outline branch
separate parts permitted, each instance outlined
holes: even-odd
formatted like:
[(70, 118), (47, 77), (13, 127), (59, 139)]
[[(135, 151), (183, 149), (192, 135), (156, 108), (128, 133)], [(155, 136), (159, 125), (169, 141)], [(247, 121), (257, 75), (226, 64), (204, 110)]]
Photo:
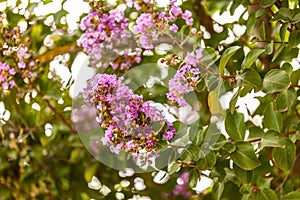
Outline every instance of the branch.
[(200, 24), (204, 26), (206, 30), (207, 31), (212, 35), (214, 35), (216, 33), (213, 27), (213, 24), (214, 22), (210, 15), (207, 13), (207, 9), (205, 9), (202, 3), (202, 0), (194, 0), (192, 1), (193, 7), (193, 9), (196, 15), (197, 20), (199, 20)]
[(300, 88), (300, 85), (295, 84), (291, 84), (292, 87), (296, 87)]
[(69, 53), (74, 53), (79, 51), (83, 49), (82, 48), (77, 46), (77, 44), (75, 43), (70, 43), (63, 46), (57, 47), (53, 49), (48, 51), (45, 53), (41, 55), (37, 56), (36, 60), (40, 62), (42, 64), (48, 63), (48, 62), (52, 61), (55, 56), (64, 54)]
[[(269, 14), (273, 17), (276, 17), (275, 13), (272, 11), (270, 7), (267, 7), (266, 9)], [(285, 23), (281, 20), (279, 20), (277, 21), (281, 24), (283, 24)], [(290, 32), (292, 32), (292, 29), (289, 27), (286, 29)]]

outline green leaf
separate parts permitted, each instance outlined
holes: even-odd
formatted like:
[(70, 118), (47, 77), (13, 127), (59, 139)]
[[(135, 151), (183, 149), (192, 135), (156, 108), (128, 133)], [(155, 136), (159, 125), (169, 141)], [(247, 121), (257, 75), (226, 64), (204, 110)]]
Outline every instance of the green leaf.
[(256, 11), (255, 14), (255, 18), (257, 18), (257, 19), (261, 17), (266, 13), (266, 9), (260, 9)]
[(265, 50), (266, 54), (271, 55), (273, 52), (274, 45), (274, 41), (272, 40), (271, 42), (266, 45), (265, 46)]
[(259, 20), (257, 20), (255, 16), (255, 12), (254, 12), (250, 13), (250, 14), (246, 24), (247, 29), (246, 30), (246, 34), (248, 35), (252, 35), (252, 33), (254, 30), (254, 29), (256, 26)]
[(201, 151), (201, 159), (199, 159), (199, 160), (196, 164), (196, 165), (200, 171), (201, 170), (212, 169), (216, 163), (217, 162), (217, 158), (215, 153), (213, 152), (215, 151), (204, 152), (206, 151)]
[(255, 126), (250, 128), (249, 129), (249, 134), (250, 132), (248, 139), (248, 140), (253, 139), (255, 139), (263, 137), (264, 133), (265, 134), (262, 128), (257, 126)]
[(294, 30), (296, 31), (292, 31), (289, 37), (289, 45), (293, 47), (297, 47), (297, 46), (300, 42), (300, 30)]
[(96, 173), (99, 168), (99, 163), (96, 163), (92, 165), (85, 169), (84, 174), (84, 178), (86, 182), (90, 182), (93, 176), (95, 176)]
[(236, 151), (231, 154), (230, 157), (236, 165), (245, 170), (252, 170), (261, 165), (255, 154), (253, 147), (253, 145), (248, 142), (244, 142), (241, 141), (237, 142), (236, 143)]
[(229, 153), (233, 153), (236, 149), (236, 147), (234, 143), (227, 143), (221, 148), (224, 150)]
[(194, 188), (196, 185), (200, 177), (199, 178), (199, 174), (197, 170), (196, 169), (192, 169), (189, 174), (189, 186), (192, 188)]
[(250, 196), (249, 194), (248, 200), (276, 200), (278, 199), (276, 194), (275, 191), (269, 188), (264, 188), (263, 190), (253, 191), (251, 191)]
[(170, 166), (168, 168), (168, 174), (171, 175), (178, 171), (181, 167), (181, 164), (173, 162), (174, 163), (170, 164)]
[(222, 76), (224, 73), (224, 69), (226, 65), (229, 60), (234, 54), (237, 50), (241, 48), (240, 46), (233, 46), (228, 48), (227, 48), (222, 55), (220, 61), (219, 68), (219, 72)]
[(272, 152), (273, 157), (279, 168), (285, 172), (291, 170), (294, 165), (294, 164), (296, 157), (296, 145), (287, 137), (285, 137), (285, 148), (274, 148)]
[(259, 33), (261, 40), (265, 40), (266, 39), (265, 24), (264, 22), (263, 22), (260, 27), (259, 29)]
[(212, 144), (210, 147), (211, 150), (215, 150), (216, 151), (220, 149), (227, 143), (229, 142), (227, 140), (223, 140), (225, 141), (222, 141)]
[(248, 53), (245, 57), (243, 61), (241, 67), (242, 65), (242, 69), (251, 67), (251, 66), (257, 59), (265, 50), (263, 49), (254, 49), (249, 52)]
[(189, 138), (191, 142), (192, 140), (193, 144), (198, 145), (200, 145), (202, 143), (204, 134), (203, 131), (204, 130), (200, 128), (197, 124), (194, 124), (190, 127), (189, 132)]
[(284, 112), (289, 110), (295, 103), (297, 98), (297, 94), (294, 88), (290, 88), (290, 89), (285, 90), (279, 93), (276, 99), (276, 109), (280, 112)]
[(287, 40), (286, 35), (288, 34), (286, 34), (288, 30), (287, 30), (289, 26), (289, 23), (286, 23), (282, 24), (282, 25), (280, 29), (280, 37), (282, 42), (283, 40), (283, 42)]
[(272, 69), (274, 70), (270, 70), (265, 76), (263, 80), (263, 86), (262, 90), (267, 93), (271, 93), (278, 92), (282, 91), (289, 87), (290, 83), (290, 80), (288, 75), (286, 72), (286, 71), (278, 69)]
[(282, 53), (283, 51), (284, 53), (284, 49), (285, 50), (287, 45), (285, 44), (279, 44), (279, 47), (274, 49), (278, 49), (277, 50), (274, 54), (273, 59), (272, 57), (272, 62), (274, 62)]
[(277, 131), (269, 130), (268, 132), (264, 134), (264, 135), (261, 139), (261, 148), (268, 147), (272, 147), (285, 148), (285, 137)]
[(189, 148), (185, 150), (183, 154), (181, 155), (181, 159), (187, 161), (195, 161), (195, 162), (199, 160), (200, 156), (200, 150), (199, 146), (196, 145), (192, 143), (189, 147)]
[(251, 85), (254, 89), (255, 92), (259, 91), (261, 89), (262, 85), (262, 80), (260, 76), (256, 70), (249, 68), (245, 68), (242, 73), (238, 78), (243, 81), (243, 83), (247, 85)]
[(70, 158), (71, 159), (69, 159), (71, 163), (75, 163), (79, 162), (83, 155), (84, 155), (82, 149), (80, 148), (75, 148), (71, 151)]
[(294, 17), (293, 15), (292, 21), (293, 23), (297, 23), (300, 22), (300, 13), (297, 13)]
[(233, 113), (235, 109), (235, 106), (239, 96), (240, 96), (241, 90), (241, 86), (236, 93), (235, 93), (230, 101), (229, 105), (229, 109), (231, 113)]
[(252, 178), (252, 173), (254, 172), (250, 170), (248, 171), (249, 170), (244, 170), (238, 166), (236, 165), (234, 165), (233, 168), (235, 173), (237, 177), (242, 183), (247, 184), (245, 183), (250, 183)]
[(220, 103), (219, 98), (219, 88), (216, 89), (208, 93), (208, 103), (209, 109), (212, 115), (214, 115), (223, 114), (224, 112), (224, 111)]
[(210, 38), (205, 40), (205, 44), (208, 46), (212, 47), (213, 48), (217, 48), (217, 47), (220, 43), (221, 41), (226, 39), (228, 36), (228, 28), (224, 27), (223, 31), (219, 33), (215, 33), (213, 36), (213, 37)]
[(212, 190), (212, 195), (214, 198), (212, 199), (221, 199), (222, 193), (223, 195), (224, 187), (224, 183), (222, 182), (218, 182), (214, 183)]
[(228, 134), (233, 141), (243, 141), (245, 136), (246, 127), (245, 126), (244, 119), (244, 115), (241, 113), (237, 113), (236, 111), (233, 113), (232, 113), (228, 111), (226, 112), (225, 123), (225, 128)]
[(215, 63), (220, 57), (219, 52), (214, 49), (209, 47), (210, 48), (205, 48), (203, 52), (203, 57), (201, 59), (201, 63), (202, 61), (203, 65), (207, 67), (207, 68), (215, 64)]
[(275, 0), (262, 0), (264, 1), (260, 1), (262, 7), (265, 8), (270, 7), (277, 1)]
[(291, 75), (291, 83), (294, 84), (298, 85), (300, 81), (300, 69), (297, 70), (292, 72)]
[(269, 105), (265, 108), (264, 113), (263, 123), (265, 128), (268, 128), (270, 130), (274, 130), (278, 132), (281, 132), (283, 125), (281, 113), (274, 110), (273, 103), (269, 103)]
[(293, 71), (293, 66), (289, 63), (288, 62), (284, 63), (281, 67), (281, 69), (287, 72), (289, 76), (290, 75), (291, 75)]
[(290, 192), (290, 193), (284, 195), (280, 200), (299, 200), (300, 194), (300, 189), (298, 189), (298, 190)]
[(11, 195), (12, 193), (13, 192), (9, 189), (4, 187), (2, 188), (0, 188), (0, 193), (1, 199), (13, 199)]
[(243, 87), (240, 93), (240, 97), (244, 97), (249, 93), (250, 93), (253, 88), (251, 85), (247, 85), (243, 86)]
[(43, 1), (44, 5), (45, 5), (50, 3), (54, 1), (52, 0), (45, 0)]
[(292, 18), (292, 13), (290, 9), (283, 7), (278, 10), (280, 11), (277, 11), (276, 16), (274, 19), (277, 20), (290, 21)]

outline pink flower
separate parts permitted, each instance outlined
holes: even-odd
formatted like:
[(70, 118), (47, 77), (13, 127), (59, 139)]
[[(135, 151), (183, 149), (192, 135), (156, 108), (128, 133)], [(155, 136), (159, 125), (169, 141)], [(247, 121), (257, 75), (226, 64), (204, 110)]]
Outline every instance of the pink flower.
[(17, 63), (19, 69), (25, 69), (26, 65), (24, 61), (21, 61)]
[(188, 10), (184, 10), (186, 11), (182, 14), (182, 18), (185, 20), (187, 20), (192, 17), (192, 12)]
[(176, 24), (172, 24), (170, 27), (170, 30), (176, 33), (178, 30), (178, 26)]
[(170, 12), (171, 12), (171, 14), (177, 17), (178, 16), (181, 14), (182, 14), (182, 9), (180, 7), (174, 6), (173, 6)]

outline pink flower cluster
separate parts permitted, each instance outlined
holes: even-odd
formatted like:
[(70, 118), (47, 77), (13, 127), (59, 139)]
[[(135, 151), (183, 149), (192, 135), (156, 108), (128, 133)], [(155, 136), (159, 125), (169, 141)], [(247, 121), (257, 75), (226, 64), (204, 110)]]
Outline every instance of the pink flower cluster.
[(134, 33), (136, 34), (140, 34), (139, 39), (140, 45), (147, 50), (150, 50), (154, 48), (152, 41), (157, 41), (158, 39), (158, 35), (157, 31), (153, 29), (155, 21), (153, 18), (152, 13), (143, 13), (137, 18), (136, 23), (136, 24), (133, 28)]
[(1, 62), (0, 63), (0, 91), (3, 90), (7, 90), (13, 88), (15, 85), (15, 81), (13, 79), (15, 78), (13, 78), (16, 73), (14, 69), (9, 66), (8, 64)]
[[(95, 11), (88, 14), (88, 16), (84, 17), (81, 22), (80, 27), (84, 32), (78, 40), (77, 42), (80, 47), (81, 45), (86, 52), (90, 57), (92, 65), (97, 65), (100, 63), (104, 68), (111, 64), (115, 68), (120, 66), (112, 61), (116, 58), (128, 57), (128, 50), (124, 52), (117, 45), (115, 41), (125, 40), (131, 37), (130, 33), (127, 31), (128, 25), (128, 19), (124, 17), (124, 12), (119, 11), (115, 9), (108, 12), (102, 11), (97, 12)], [(125, 64), (119, 67), (128, 68), (134, 63), (140, 63), (140, 54), (136, 54), (137, 59), (132, 59)]]
[(189, 181), (188, 183), (189, 177), (189, 172), (186, 171), (182, 173), (179, 178), (180, 180), (180, 184), (177, 184), (173, 189), (171, 193), (164, 193), (163, 196), (166, 199), (172, 199), (176, 197), (181, 199), (180, 197), (187, 199), (191, 197), (192, 193), (192, 191), (189, 185)]
[[(1, 29), (2, 31), (2, 35), (1, 37), (3, 41), (0, 45), (1, 54), (0, 57), (4, 56), (2, 62), (0, 60), (0, 88), (6, 90), (16, 87), (16, 83), (20, 83), (16, 79), (21, 77), (26, 84), (29, 79), (35, 78), (36, 74), (33, 72), (33, 68), (35, 65), (35, 61), (28, 61), (29, 56), (31, 52), (30, 51), (27, 46), (30, 40), (28, 37), (24, 42), (24, 37), (21, 32), (19, 27), (15, 27), (10, 30), (6, 28)], [(2, 24), (0, 23), (0, 29)]]
[(191, 53), (187, 53), (187, 54), (184, 60), (184, 65), (178, 70), (177, 71), (175, 75), (169, 82), (169, 91), (167, 94), (168, 99), (172, 102), (174, 103), (178, 103), (179, 106), (184, 106), (187, 104), (185, 98), (184, 100), (184, 95), (194, 90), (194, 86), (198, 84), (197, 83), (200, 77), (200, 72), (198, 67), (197, 69), (197, 65), (202, 56), (202, 49), (198, 48), (195, 52)]
[[(152, 12), (143, 13), (136, 19), (136, 24), (133, 28), (133, 33), (139, 35), (139, 42), (142, 47), (147, 50), (150, 50), (154, 48), (153, 42), (158, 40), (159, 34), (162, 34), (165, 30), (166, 27), (173, 32), (177, 32), (179, 28), (174, 22), (176, 20), (182, 18), (188, 26), (194, 25), (193, 24), (192, 11), (186, 10), (183, 12), (181, 8), (175, 5), (175, 1), (171, 1), (169, 7), (164, 11), (156, 13)], [(132, 5), (132, 0), (131, 3), (127, 3), (127, 5)], [(136, 8), (137, 7), (135, 2), (134, 4)]]
[(142, 150), (146, 150), (148, 152), (155, 152), (157, 148), (156, 144), (162, 139), (169, 141), (175, 136), (176, 132), (172, 124), (165, 120), (162, 112), (152, 106), (150, 102), (144, 102), (141, 96), (134, 94), (130, 88), (122, 83), (123, 78), (117, 78), (116, 75), (98, 74), (88, 82), (88, 85), (85, 89), (85, 102), (91, 105), (95, 105), (97, 110), (97, 115), (96, 120), (105, 131), (105, 135), (102, 139), (103, 144), (110, 147), (111, 152), (118, 154), (122, 150), (136, 154), (137, 153)]

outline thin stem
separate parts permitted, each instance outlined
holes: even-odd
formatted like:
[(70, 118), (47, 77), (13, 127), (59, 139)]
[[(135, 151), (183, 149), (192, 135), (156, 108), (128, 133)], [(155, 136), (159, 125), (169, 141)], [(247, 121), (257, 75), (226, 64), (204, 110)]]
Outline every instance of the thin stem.
[(175, 161), (176, 164), (179, 164), (183, 167), (190, 167), (194, 168), (197, 172), (199, 176), (200, 177), (202, 173), (201, 172), (196, 165), (192, 164), (190, 164), (178, 161)]
[(82, 48), (77, 46), (77, 44), (75, 43), (71, 43), (63, 46), (58, 47), (45, 53), (45, 54), (40, 55), (35, 59), (38, 61), (42, 64), (47, 63), (49, 63), (55, 56), (68, 53), (72, 53), (77, 52), (81, 50), (82, 50)]
[(257, 139), (248, 140), (248, 142), (252, 143), (261, 141), (261, 138), (257, 138)]
[(233, 76), (229, 75), (231, 76), (221, 75), (221, 78), (226, 79), (235, 79), (237, 77)]
[[(272, 41), (264, 40), (260, 40), (256, 42), (267, 43), (271, 43)], [(285, 44), (290, 44), (287, 42), (273, 41), (274, 42), (272, 43)]]
[[(273, 17), (276, 17), (275, 13), (272, 11), (270, 7), (267, 7), (266, 9), (269, 14)], [(279, 20), (277, 21), (281, 24), (283, 24), (285, 23), (281, 20)], [(290, 32), (292, 32), (292, 29), (289, 27), (286, 29)]]
[(276, 192), (280, 190), (280, 193), (282, 196), (283, 192), (283, 187), (284, 185), (287, 181), (291, 172), (292, 171), (289, 171), (280, 184), (275, 190)]
[(292, 135), (298, 133), (295, 131), (291, 131), (293, 132), (287, 132), (282, 135), (287, 136)]
[(300, 88), (300, 85), (295, 84), (291, 84), (292, 87), (296, 87)]
[(178, 148), (178, 149), (182, 148), (186, 148), (186, 146), (181, 146), (169, 144), (168, 146), (174, 148)]

